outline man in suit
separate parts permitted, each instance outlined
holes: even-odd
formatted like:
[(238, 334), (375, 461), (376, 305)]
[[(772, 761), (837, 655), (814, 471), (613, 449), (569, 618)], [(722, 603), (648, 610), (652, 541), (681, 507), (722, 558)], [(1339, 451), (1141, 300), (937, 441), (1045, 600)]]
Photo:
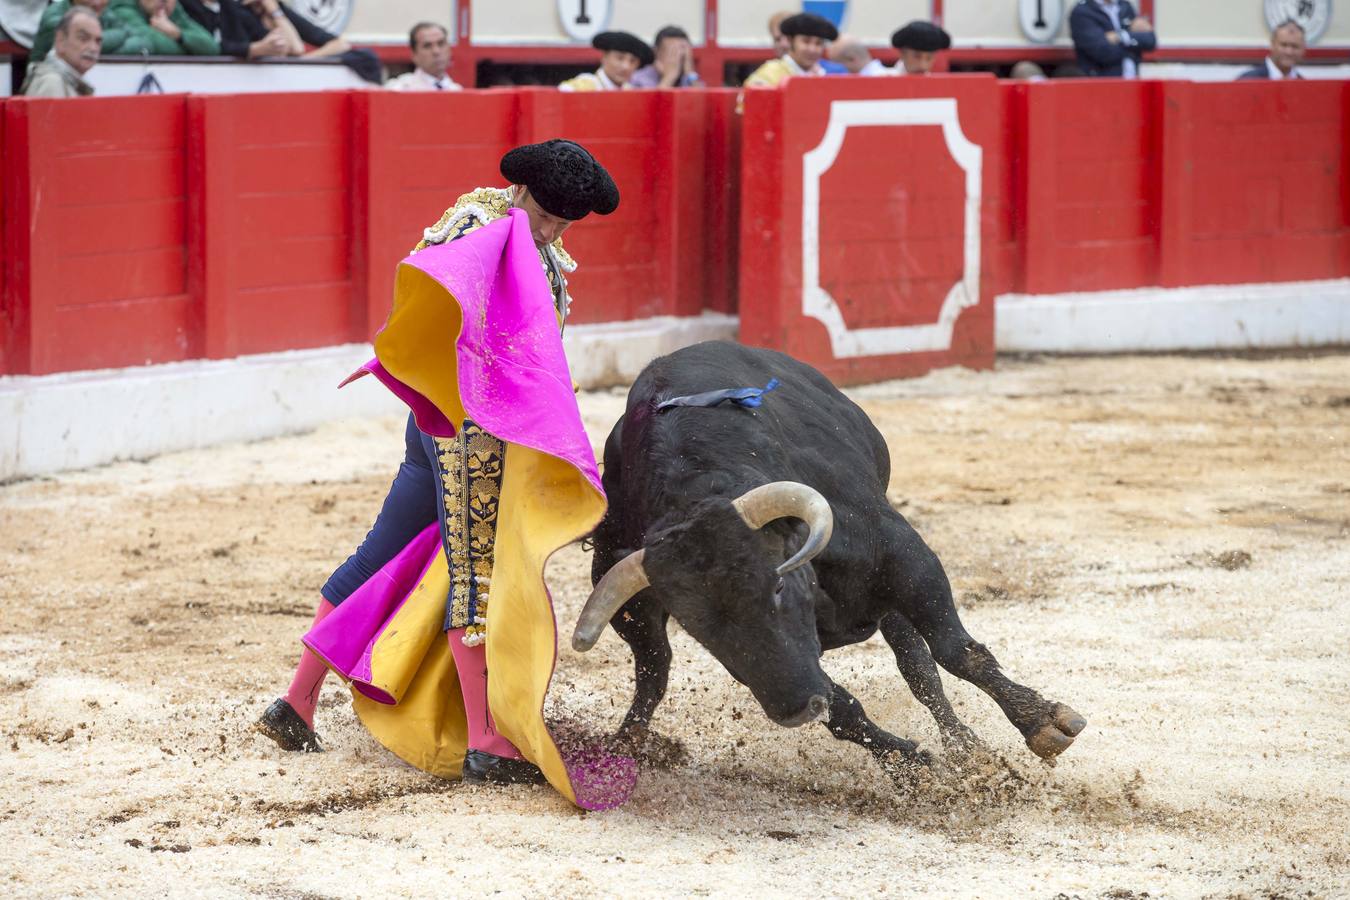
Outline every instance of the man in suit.
[(1071, 33), (1079, 66), (1087, 77), (1112, 77), (1137, 78), (1142, 53), (1155, 50), (1158, 44), (1150, 20), (1138, 15), (1129, 0), (1081, 0), (1070, 14)]
[(1271, 52), (1263, 63), (1242, 73), (1237, 80), (1263, 80), (1304, 79), (1297, 67), (1298, 63), (1302, 61), (1306, 52), (1306, 37), (1303, 27), (1295, 21), (1291, 19), (1285, 21), (1274, 30), (1271, 41)]

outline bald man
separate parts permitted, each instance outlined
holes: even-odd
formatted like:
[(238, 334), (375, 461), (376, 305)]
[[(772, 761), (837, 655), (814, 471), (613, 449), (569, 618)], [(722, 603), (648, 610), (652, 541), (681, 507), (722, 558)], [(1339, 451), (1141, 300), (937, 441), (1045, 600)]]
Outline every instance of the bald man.
[(858, 39), (852, 35), (844, 34), (831, 44), (826, 54), (830, 60), (843, 66), (849, 74), (867, 76), (885, 76), (893, 74), (891, 69), (873, 57), (867, 47)]

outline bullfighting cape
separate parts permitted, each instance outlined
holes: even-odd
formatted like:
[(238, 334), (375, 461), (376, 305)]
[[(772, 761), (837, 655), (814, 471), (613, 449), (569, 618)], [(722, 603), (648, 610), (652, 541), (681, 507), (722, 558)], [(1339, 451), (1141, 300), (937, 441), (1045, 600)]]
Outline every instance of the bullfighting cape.
[[(592, 810), (624, 803), (635, 784), (635, 762), (591, 748), (558, 748), (543, 719), (543, 705), (557, 660), (556, 621), (542, 572), (551, 553), (591, 532), (604, 514), (605, 500), (592, 448), (581, 420), (561, 342), (553, 299), (523, 212), (515, 211), (457, 240), (424, 249), (399, 264), (393, 310), (375, 340), (376, 359), (364, 367), (410, 406), (421, 431), (447, 438), (468, 418), (506, 443), (486, 637), (489, 706), (497, 728), (570, 802)], [(460, 777), (468, 733), (459, 682), (443, 628), (450, 582), (438, 526), (432, 525), (304, 637), (304, 643), (351, 684), (354, 708), (366, 728), (386, 747), (415, 767), (448, 779)]]

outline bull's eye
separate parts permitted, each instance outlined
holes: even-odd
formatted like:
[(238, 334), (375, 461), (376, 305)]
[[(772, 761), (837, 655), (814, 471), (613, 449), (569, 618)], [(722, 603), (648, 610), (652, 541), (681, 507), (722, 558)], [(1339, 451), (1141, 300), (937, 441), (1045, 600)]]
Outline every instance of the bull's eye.
[(775, 597), (781, 595), (785, 588), (785, 579), (781, 577), (777, 580), (774, 590)]

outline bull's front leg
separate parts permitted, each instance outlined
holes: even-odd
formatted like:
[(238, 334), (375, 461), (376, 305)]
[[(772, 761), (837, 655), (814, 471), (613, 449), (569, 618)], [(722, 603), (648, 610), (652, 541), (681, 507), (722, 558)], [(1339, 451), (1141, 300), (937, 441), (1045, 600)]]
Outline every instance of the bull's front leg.
[(926, 751), (920, 750), (915, 742), (894, 735), (877, 726), (867, 715), (860, 702), (845, 689), (832, 683), (828, 720), (824, 724), (835, 738), (857, 744), (872, 753), (891, 777), (901, 776), (915, 765), (930, 765), (932, 756)]
[(635, 670), (635, 686), (633, 702), (615, 737), (619, 745), (637, 750), (648, 744), (652, 715), (667, 691), (672, 654), (667, 633), (668, 615), (647, 591), (627, 603), (611, 620), (611, 625), (629, 646), (633, 654)]

